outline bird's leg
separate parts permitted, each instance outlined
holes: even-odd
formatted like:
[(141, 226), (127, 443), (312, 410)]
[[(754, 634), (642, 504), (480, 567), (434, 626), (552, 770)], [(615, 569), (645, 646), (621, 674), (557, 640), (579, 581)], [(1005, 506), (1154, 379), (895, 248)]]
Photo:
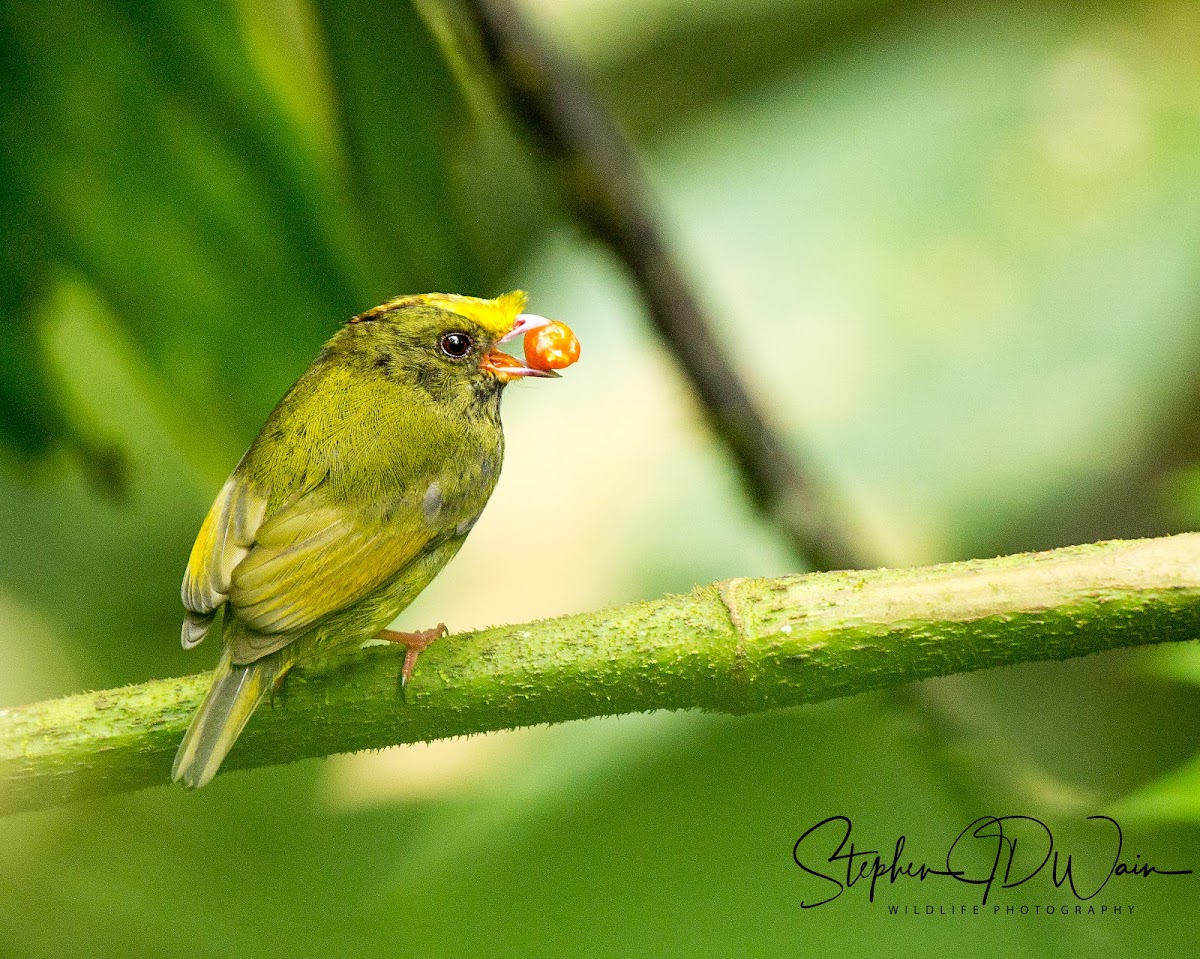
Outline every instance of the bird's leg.
[(401, 681), (402, 689), (411, 677), (418, 655), (434, 641), (447, 635), (448, 631), (444, 623), (439, 623), (435, 628), (414, 632), (403, 632), (386, 629), (380, 631), (375, 638), (404, 645), (406, 649)]

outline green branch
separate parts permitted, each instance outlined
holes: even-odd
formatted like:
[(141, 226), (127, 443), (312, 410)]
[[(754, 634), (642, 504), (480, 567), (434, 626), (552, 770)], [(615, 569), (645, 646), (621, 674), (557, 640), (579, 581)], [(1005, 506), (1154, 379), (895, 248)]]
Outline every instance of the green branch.
[[(1030, 661), (1068, 658), (1121, 647), (1200, 637), (1200, 533), (1160, 539), (1106, 543), (979, 561), (903, 570), (822, 573), (770, 579), (735, 579), (653, 602), (453, 636), (429, 648), (402, 700), (398, 680), (403, 650), (382, 645), (295, 671), (275, 703), (262, 706), (228, 758), (226, 769), (257, 767), (353, 750), (590, 717), (662, 709), (698, 708), (725, 713), (744, 713), (831, 699), (932, 677)], [(0, 811), (12, 812), (166, 783), (174, 751), (209, 679), (203, 674), (0, 710)]]

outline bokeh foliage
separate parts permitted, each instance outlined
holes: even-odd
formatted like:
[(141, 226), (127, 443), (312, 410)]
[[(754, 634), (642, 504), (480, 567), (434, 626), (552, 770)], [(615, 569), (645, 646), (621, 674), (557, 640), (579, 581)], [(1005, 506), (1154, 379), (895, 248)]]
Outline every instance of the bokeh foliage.
[[(12, 703), (201, 668), (214, 654), (178, 650), (178, 580), (191, 537), (212, 495), (273, 403), (342, 319), (397, 292), (436, 289), (489, 294), (517, 285), (580, 330), (586, 356), (570, 377), (508, 396), (509, 463), (495, 501), (461, 556), (403, 622), (461, 627), (587, 608), (794, 564), (746, 504), (614, 266), (559, 219), (550, 183), (516, 140), (463, 95), (418, 15), (405, 3), (79, 2), (49, 7), (7, 0), (0, 10), (0, 464), (0, 703)], [(543, 2), (529, 13), (585, 64), (642, 149), (671, 230), (720, 320), (722, 337), (772, 416), (821, 458), (892, 562), (920, 562), (1195, 526), (1200, 510), (1195, 438), (1200, 337), (1200, 91), (1200, 15), (1192, 3), (1019, 5), (688, 0)], [(933, 848), (978, 815), (1019, 811), (1055, 821), (1065, 838), (1084, 814), (1120, 808), (1137, 849), (1165, 866), (1200, 864), (1194, 751), (1197, 657), (1189, 647), (1162, 656), (1123, 654), (923, 685), (917, 692), (747, 719), (674, 715), (591, 723), (226, 777), (196, 796), (168, 789), (0, 823), (0, 955), (342, 954), (791, 955), (805, 948), (875, 956), (883, 944), (980, 955), (1138, 947), (1146, 955), (1187, 948), (1197, 900), (1187, 882), (1122, 888), (1145, 918), (1107, 923), (900, 921), (860, 902), (804, 913), (790, 847), (800, 830), (831, 813), (851, 814), (879, 842), (901, 831)], [(552, 535), (532, 521), (531, 504), (558, 521)]]

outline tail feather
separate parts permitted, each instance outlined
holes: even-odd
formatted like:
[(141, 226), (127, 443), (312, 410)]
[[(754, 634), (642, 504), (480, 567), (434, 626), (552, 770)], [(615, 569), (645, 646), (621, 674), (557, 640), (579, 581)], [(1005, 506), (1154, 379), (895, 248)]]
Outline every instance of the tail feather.
[(275, 653), (247, 665), (232, 665), (230, 652), (225, 652), (216, 669), (213, 682), (202, 704), (193, 718), (176, 754), (172, 771), (172, 781), (181, 781), (190, 788), (200, 788), (212, 779), (258, 705), (284, 670), (281, 654)]

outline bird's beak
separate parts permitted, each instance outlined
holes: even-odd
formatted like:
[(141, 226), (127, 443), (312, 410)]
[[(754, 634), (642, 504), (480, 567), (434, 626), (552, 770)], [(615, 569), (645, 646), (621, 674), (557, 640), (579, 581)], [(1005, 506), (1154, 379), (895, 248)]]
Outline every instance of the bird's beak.
[(560, 375), (553, 371), (545, 371), (532, 368), (525, 365), (515, 357), (495, 348), (486, 354), (481, 364), (481, 368), (495, 376), (502, 382), (506, 383), (519, 378), (528, 377), (556, 378)]
[(498, 340), (498, 344), (508, 342), (533, 330), (549, 325), (552, 321), (539, 315), (523, 313), (518, 315), (511, 330)]
[[(483, 359), (480, 367), (506, 383), (523, 377), (534, 377), (553, 378), (559, 376), (557, 372), (540, 370), (529, 367), (511, 355), (494, 347)], [(530, 331), (549, 325), (551, 321), (539, 315), (522, 313), (518, 315), (511, 330), (497, 341), (497, 345), (516, 339)]]

